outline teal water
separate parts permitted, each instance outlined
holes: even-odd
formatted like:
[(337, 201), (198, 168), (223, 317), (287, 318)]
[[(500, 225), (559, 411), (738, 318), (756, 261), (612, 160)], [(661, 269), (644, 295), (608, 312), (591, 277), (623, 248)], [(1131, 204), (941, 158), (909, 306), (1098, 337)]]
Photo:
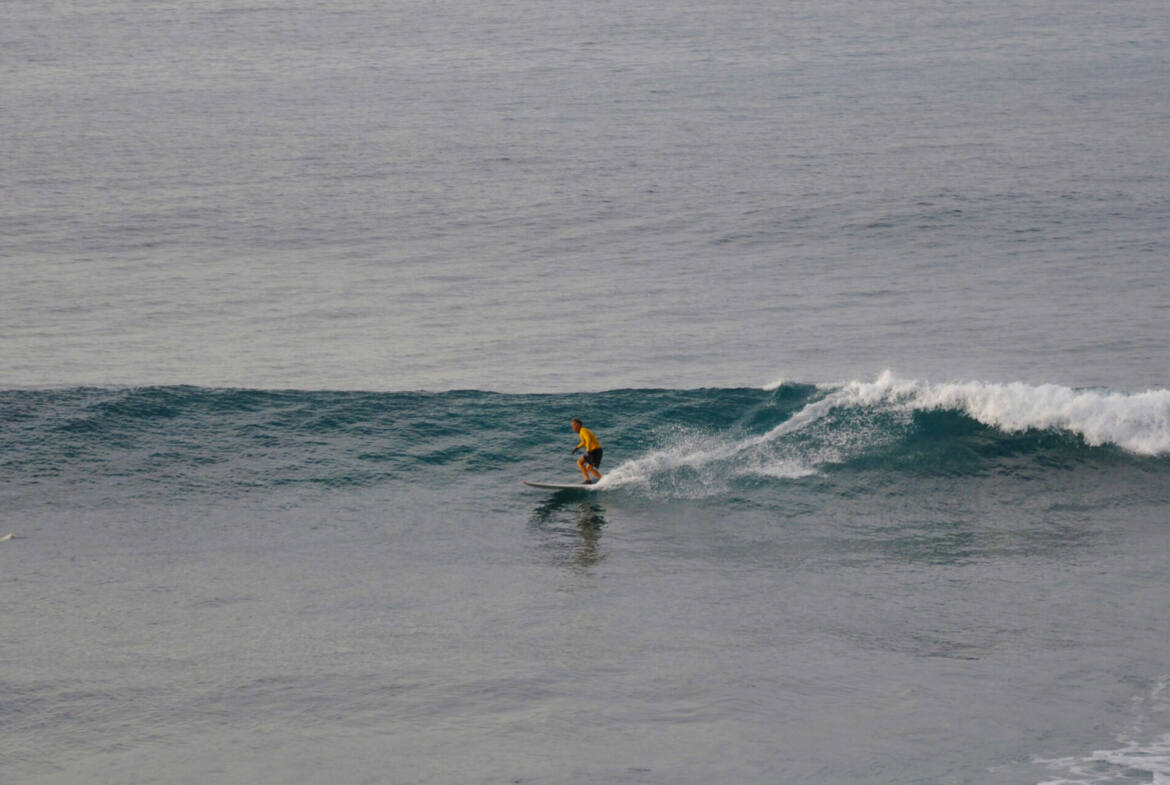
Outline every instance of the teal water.
[(392, 393), (265, 391), (196, 388), (74, 389), (51, 391), (10, 391), (3, 394), (9, 480), (57, 481), (82, 491), (87, 483), (119, 478), (142, 493), (157, 485), (165, 495), (241, 493), (274, 487), (364, 488), (400, 482), (466, 481), (487, 475), (531, 478), (535, 474), (576, 474), (550, 447), (564, 439), (565, 424), (582, 409), (590, 410), (589, 424), (606, 431), (619, 447), (607, 455), (607, 477), (599, 489), (669, 498), (723, 497), (732, 490), (775, 492), (775, 483), (822, 475), (844, 483), (872, 473), (912, 481), (923, 477), (1009, 474), (1018, 458), (1058, 471), (1088, 463), (1116, 468), (1161, 467), (1170, 451), (1170, 393), (1164, 390), (1133, 394), (1059, 387), (973, 383), (934, 384), (897, 378), (887, 372), (876, 381), (827, 386), (785, 384), (771, 389), (621, 390), (585, 395), (522, 395), (467, 391), (440, 393)]

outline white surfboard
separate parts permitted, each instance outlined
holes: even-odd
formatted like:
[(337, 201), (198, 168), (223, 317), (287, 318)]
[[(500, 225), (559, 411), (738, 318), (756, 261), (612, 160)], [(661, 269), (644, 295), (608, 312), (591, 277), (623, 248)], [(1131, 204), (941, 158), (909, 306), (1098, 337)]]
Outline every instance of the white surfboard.
[(524, 480), (523, 484), (530, 487), (542, 489), (561, 490), (593, 490), (597, 487), (596, 482), (589, 484), (582, 482), (571, 483), (557, 482), (537, 482)]

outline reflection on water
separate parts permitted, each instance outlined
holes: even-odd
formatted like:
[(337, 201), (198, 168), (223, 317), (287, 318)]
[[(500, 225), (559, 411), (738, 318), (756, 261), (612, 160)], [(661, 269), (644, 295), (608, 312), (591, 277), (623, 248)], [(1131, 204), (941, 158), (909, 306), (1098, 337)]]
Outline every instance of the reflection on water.
[(604, 555), (600, 548), (601, 531), (606, 522), (604, 506), (597, 502), (580, 500), (570, 493), (556, 493), (536, 507), (530, 515), (530, 526), (542, 535), (541, 547), (553, 554), (555, 558), (577, 569), (587, 569), (602, 559)]

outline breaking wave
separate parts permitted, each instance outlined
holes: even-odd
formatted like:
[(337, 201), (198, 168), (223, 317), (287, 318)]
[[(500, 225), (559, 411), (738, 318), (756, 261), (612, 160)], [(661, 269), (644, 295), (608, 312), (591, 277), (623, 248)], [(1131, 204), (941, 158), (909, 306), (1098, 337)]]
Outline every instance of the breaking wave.
[[(959, 382), (943, 383), (899, 379), (888, 370), (872, 382), (857, 381), (808, 389), (805, 402), (788, 417), (759, 434), (687, 432), (616, 467), (603, 482), (615, 487), (649, 484), (671, 477), (674, 484), (710, 490), (732, 478), (766, 477), (800, 479), (840, 465), (875, 463), (897, 468), (928, 472), (945, 463), (950, 471), (964, 455), (971, 469), (1002, 457), (1032, 450), (1073, 450), (1111, 446), (1136, 456), (1156, 457), (1170, 454), (1170, 390), (1156, 390), (1135, 394), (1018, 383)], [(765, 387), (765, 393), (780, 394), (788, 387), (783, 382)], [(992, 433), (980, 433), (980, 425)]]
[(213, 493), (245, 493), (271, 486), (351, 487), (499, 472), (514, 478), (572, 478), (576, 471), (565, 450), (575, 442), (567, 421), (579, 415), (599, 434), (607, 450), (602, 487), (653, 490), (681, 496), (711, 496), (736, 488), (859, 471), (918, 476), (980, 474), (1029, 457), (1048, 471), (1075, 464), (1131, 461), (1157, 472), (1165, 471), (1170, 448), (1170, 390), (1130, 393), (1017, 383), (963, 382), (941, 383), (900, 379), (887, 371), (874, 380), (821, 386), (781, 382), (764, 389), (618, 390), (600, 393), (521, 395), (474, 391), (395, 393), (231, 390), (184, 387), (0, 391), (0, 478), (27, 484), (60, 480), (82, 485), (105, 480), (137, 493), (166, 488)]

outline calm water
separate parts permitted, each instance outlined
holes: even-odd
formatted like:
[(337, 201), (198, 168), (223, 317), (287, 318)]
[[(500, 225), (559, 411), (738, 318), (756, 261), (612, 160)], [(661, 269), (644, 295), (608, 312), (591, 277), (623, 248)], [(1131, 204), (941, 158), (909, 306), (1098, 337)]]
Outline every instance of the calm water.
[[(0, 511), (0, 549), (0, 779), (20, 783), (974, 783), (1170, 783), (1170, 347), (1165, 324), (1170, 313), (1170, 21), (1163, 2), (448, 2), (133, 3), (8, 1), (0, 30)], [(525, 491), (519, 479), (573, 480), (571, 416), (581, 416), (605, 443), (607, 480), (594, 491)]]
[(4, 139), (2, 366), (9, 385), (182, 383), (270, 388), (576, 390), (637, 386), (685, 387), (870, 378), (888, 366), (910, 377), (1101, 385), (1131, 390), (1165, 386), (1170, 168), (1169, 20), (1162, 2), (822, 3), (335, 2), (323, 4), (12, 2), (5, 7), (0, 138)]

